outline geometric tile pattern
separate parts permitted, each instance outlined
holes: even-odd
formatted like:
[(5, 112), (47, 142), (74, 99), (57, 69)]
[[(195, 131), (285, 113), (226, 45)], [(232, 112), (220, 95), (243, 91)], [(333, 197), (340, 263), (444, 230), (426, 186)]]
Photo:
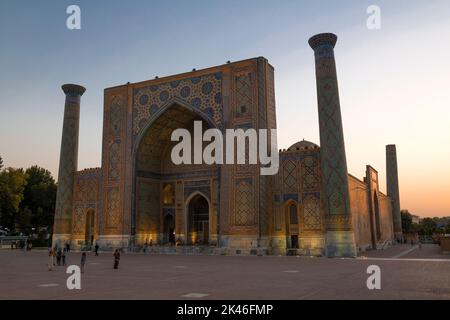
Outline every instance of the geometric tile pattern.
[(303, 189), (315, 189), (319, 188), (319, 178), (320, 180), (319, 173), (318, 162), (316, 158), (311, 156), (306, 156), (302, 162), (302, 175)]
[(85, 221), (84, 216), (85, 211), (84, 206), (76, 206), (74, 210), (73, 221), (72, 220), (73, 225), (72, 230), (72, 234), (76, 235), (83, 234), (84, 234), (84, 227)]
[(322, 223), (320, 207), (320, 199), (314, 194), (303, 194), (303, 218), (304, 226), (305, 230), (318, 230), (322, 228)]
[(210, 180), (198, 180), (196, 181), (186, 181), (184, 184), (184, 200), (186, 201), (188, 197), (192, 194), (196, 192), (201, 192), (203, 196), (205, 196), (209, 202), (211, 197), (210, 186)]
[(107, 221), (106, 226), (109, 228), (114, 228), (118, 226), (119, 224), (119, 190), (117, 187), (113, 187), (108, 190), (107, 195), (106, 213), (107, 217)]
[(78, 235), (84, 235), (85, 231), (85, 220), (86, 212), (90, 209), (95, 209), (99, 208), (98, 204), (100, 196), (99, 194), (99, 190), (101, 183), (101, 168), (89, 168), (91, 169), (86, 169), (76, 172), (73, 193), (73, 205), (72, 228), (72, 233)]
[(255, 224), (254, 196), (254, 192), (251, 178), (236, 179), (235, 192), (235, 209), (234, 226), (251, 226)]
[[(324, 39), (317, 39), (316, 43), (312, 44), (315, 55), (317, 89), (321, 151), (321, 164), (322, 182), (324, 187), (325, 207), (325, 211), (327, 215), (350, 215), (347, 168), (342, 124), (334, 56), (334, 39), (325, 35)], [(349, 225), (340, 226), (342, 230), (346, 230), (351, 229)]]
[(109, 152), (109, 179), (111, 180), (115, 180), (119, 178), (120, 170), (120, 140), (116, 140), (111, 144)]
[(154, 116), (166, 102), (175, 97), (184, 101), (211, 120), (217, 127), (221, 128), (223, 119), (222, 108), (222, 95), (221, 91), (222, 77), (222, 72), (202, 76), (168, 82), (156, 85), (152, 85), (134, 90), (133, 105), (133, 134), (137, 135)]
[(252, 108), (253, 104), (252, 83), (251, 73), (247, 73), (245, 74), (236, 76), (235, 78), (236, 110), (236, 115), (238, 116), (247, 115), (251, 113)]
[[(58, 186), (56, 203), (55, 208), (55, 220), (63, 219), (69, 221), (72, 217), (72, 204), (74, 175), (77, 167), (78, 151), (78, 138), (79, 122), (80, 96), (68, 93), (66, 96), (64, 115), (62, 139), (60, 155), (58, 181)], [(57, 233), (70, 233), (71, 223), (65, 223), (60, 226), (56, 220), (55, 226), (59, 227), (53, 232)]]
[(115, 97), (112, 102), (110, 112), (110, 123), (109, 127), (110, 131), (110, 135), (114, 137), (120, 136), (122, 119), (122, 110), (123, 106), (122, 105), (123, 103), (121, 99), (117, 97)]
[(297, 189), (297, 169), (295, 164), (292, 160), (288, 160), (284, 163), (283, 167), (283, 171), (284, 191), (287, 192), (292, 191), (296, 191)]

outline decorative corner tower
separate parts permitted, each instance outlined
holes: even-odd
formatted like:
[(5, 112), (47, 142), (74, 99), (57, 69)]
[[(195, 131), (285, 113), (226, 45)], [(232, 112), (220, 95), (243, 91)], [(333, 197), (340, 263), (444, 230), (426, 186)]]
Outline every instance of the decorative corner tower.
[(72, 222), (72, 212), (73, 190), (74, 176), (77, 169), (78, 151), (79, 124), (80, 106), (80, 99), (86, 89), (80, 85), (70, 84), (66, 84), (61, 87), (66, 96), (65, 102), (63, 127), (60, 154), (57, 193), (55, 209), (55, 214), (53, 232), (53, 246), (57, 245), (60, 247), (70, 240), (71, 236)]
[(398, 174), (397, 162), (396, 147), (393, 143), (390, 145), (386, 145), (386, 167), (387, 195), (390, 197), (392, 205), (392, 210), (394, 230), (395, 237), (397, 241), (402, 238), (402, 229), (400, 207), (399, 191)]
[(334, 47), (338, 37), (331, 33), (322, 33), (309, 38), (309, 44), (314, 51), (315, 59), (316, 78), (320, 135), (322, 182), (323, 180), (323, 196), (325, 209), (326, 237), (325, 254), (329, 257), (356, 257), (355, 239), (352, 224), (350, 208), (348, 177), (339, 97), (337, 77), (334, 54)]

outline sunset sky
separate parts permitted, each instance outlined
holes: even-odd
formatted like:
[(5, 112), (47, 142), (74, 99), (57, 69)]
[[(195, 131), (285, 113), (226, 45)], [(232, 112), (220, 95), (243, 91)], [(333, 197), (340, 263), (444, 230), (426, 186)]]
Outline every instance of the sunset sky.
[[(318, 121), (313, 52), (307, 43), (308, 37), (321, 32), (333, 32), (339, 36), (335, 50), (349, 172), (362, 180), (368, 163), (379, 171), (381, 191), (385, 192), (385, 144), (397, 144), (401, 203), (401, 208), (421, 216), (450, 216), (450, 1), (360, 1), (228, 1), (185, 0), (181, 1), (55, 1), (1, 1), (0, 9), (0, 152), (5, 166), (26, 167), (37, 164), (57, 175), (63, 116), (64, 96), (60, 86), (65, 83), (78, 83), (88, 88), (81, 100), (79, 155), (79, 169), (101, 166), (101, 145), (103, 114), (103, 88), (179, 73), (258, 56), (265, 56), (275, 68), (277, 118), (279, 148), (286, 148), (302, 138), (319, 143)], [(81, 30), (67, 30), (66, 25), (66, 7), (75, 3), (81, 7)], [(366, 27), (367, 7), (373, 3), (381, 8), (381, 30), (371, 30)]]

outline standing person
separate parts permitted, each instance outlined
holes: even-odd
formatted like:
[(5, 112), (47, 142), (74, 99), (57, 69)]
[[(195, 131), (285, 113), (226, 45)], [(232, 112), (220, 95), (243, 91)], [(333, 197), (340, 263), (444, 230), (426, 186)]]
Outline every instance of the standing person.
[(118, 267), (120, 259), (120, 253), (118, 249), (116, 249), (113, 256), (114, 256), (114, 269), (118, 269)]
[(80, 262), (81, 268), (81, 273), (84, 273), (84, 271), (87, 255), (86, 257), (86, 252), (83, 252), (81, 258), (81, 264)]
[(62, 265), (65, 266), (66, 264), (66, 256), (67, 250), (68, 249), (64, 248), (62, 254)]
[(420, 251), (422, 248), (422, 244), (420, 240), (419, 240), (418, 244), (419, 248)]
[(57, 265), (59, 266), (61, 265), (62, 251), (60, 247), (57, 252), (57, 257), (56, 255), (57, 259), (56, 259), (57, 261)]
[(48, 270), (51, 271), (52, 271), (54, 263), (54, 253), (52, 248), (50, 247), (48, 251), (48, 255), (49, 259), (48, 264)]
[(70, 245), (71, 244), (67, 243), (66, 244), (67, 253), (71, 252), (70, 251)]
[(96, 243), (94, 249), (95, 247), (95, 256), (98, 256), (98, 253), (99, 247), (98, 243)]
[(144, 253), (147, 253), (148, 243), (148, 242), (146, 239), (144, 246)]

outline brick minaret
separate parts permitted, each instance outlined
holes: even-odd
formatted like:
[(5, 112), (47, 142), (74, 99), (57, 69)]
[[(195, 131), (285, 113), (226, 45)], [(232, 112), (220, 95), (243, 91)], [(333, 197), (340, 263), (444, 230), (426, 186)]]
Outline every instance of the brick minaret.
[(396, 146), (392, 144), (386, 146), (386, 161), (387, 195), (390, 197), (392, 205), (393, 222), (394, 228), (395, 237), (398, 241), (402, 236), (402, 229), (400, 207), (399, 191), (398, 174), (397, 163)]
[(323, 186), (323, 197), (325, 209), (326, 233), (325, 254), (329, 257), (351, 257), (356, 256), (355, 239), (352, 227), (349, 196), (348, 177), (339, 97), (334, 52), (337, 36), (331, 33), (322, 33), (309, 38), (309, 44), (314, 51), (315, 57), (316, 80), (319, 118), (321, 166)]
[(66, 96), (65, 101), (64, 116), (60, 154), (59, 167), (57, 195), (55, 209), (55, 215), (53, 233), (53, 247), (56, 243), (60, 247), (70, 240), (72, 223), (72, 204), (74, 176), (77, 169), (78, 151), (79, 124), (80, 106), (80, 99), (86, 89), (81, 86), (73, 84), (66, 84), (61, 87)]

